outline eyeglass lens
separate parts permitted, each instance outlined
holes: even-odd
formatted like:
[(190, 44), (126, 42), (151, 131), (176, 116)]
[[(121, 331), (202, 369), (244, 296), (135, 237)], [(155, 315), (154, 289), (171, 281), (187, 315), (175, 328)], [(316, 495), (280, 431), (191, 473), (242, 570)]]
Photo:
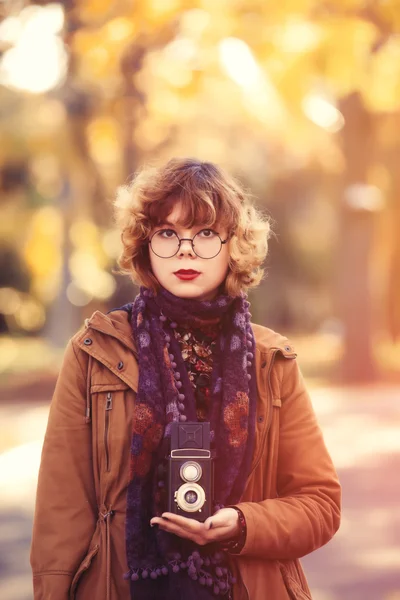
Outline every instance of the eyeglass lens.
[[(216, 233), (209, 230), (202, 230), (195, 235), (193, 239), (193, 247), (195, 254), (201, 258), (209, 259), (215, 257), (220, 252), (222, 243), (220, 237)], [(168, 230), (160, 230), (153, 235), (151, 239), (151, 246), (154, 253), (161, 258), (169, 258), (175, 255), (179, 251), (180, 242), (178, 237), (175, 232)]]

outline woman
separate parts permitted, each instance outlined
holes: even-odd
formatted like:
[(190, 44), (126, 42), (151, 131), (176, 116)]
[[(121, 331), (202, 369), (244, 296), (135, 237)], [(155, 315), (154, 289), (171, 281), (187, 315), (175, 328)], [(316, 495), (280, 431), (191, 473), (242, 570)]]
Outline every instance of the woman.
[[(340, 486), (295, 359), (296, 353), (286, 338), (269, 329), (251, 323), (246, 290), (257, 285), (262, 277), (261, 265), (267, 253), (268, 221), (258, 214), (239, 185), (214, 164), (176, 158), (163, 167), (140, 172), (129, 187), (118, 190), (116, 213), (124, 244), (119, 266), (142, 287), (134, 302), (105, 315), (96, 311), (69, 343), (52, 402), (40, 469), (31, 555), (36, 600), (210, 599), (216, 596), (237, 600), (282, 600), (312, 597), (298, 559), (330, 541), (340, 522)], [(170, 441), (177, 422), (183, 430), (190, 423), (209, 423), (211, 456), (214, 463), (214, 493), (203, 505), (205, 520), (199, 512), (184, 512), (168, 499), (176, 490), (168, 488)], [(185, 498), (184, 508), (198, 501), (191, 491)]]

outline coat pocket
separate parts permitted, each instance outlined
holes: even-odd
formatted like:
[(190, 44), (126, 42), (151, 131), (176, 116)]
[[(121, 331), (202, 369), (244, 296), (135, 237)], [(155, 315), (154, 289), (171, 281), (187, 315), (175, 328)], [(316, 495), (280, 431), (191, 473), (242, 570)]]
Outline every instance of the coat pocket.
[(312, 600), (310, 593), (304, 590), (301, 585), (297, 578), (294, 577), (292, 573), (291, 574), (292, 569), (289, 570), (289, 565), (279, 564), (281, 573), (286, 589), (291, 600)]
[(126, 424), (128, 415), (126, 414), (130, 404), (126, 399), (127, 392), (130, 388), (123, 382), (115, 383), (92, 384), (91, 389), (94, 420), (95, 425), (96, 447), (97, 454), (96, 459), (98, 463), (99, 473), (105, 473), (110, 479), (110, 473), (114, 468), (114, 462), (119, 460), (123, 452), (123, 447), (126, 442)]
[(97, 554), (99, 550), (99, 544), (97, 544), (91, 548), (81, 563), (78, 569), (73, 578), (70, 589), (69, 598), (71, 600), (75, 600), (77, 588), (80, 581), (85, 572), (89, 569), (91, 565), (93, 560)]

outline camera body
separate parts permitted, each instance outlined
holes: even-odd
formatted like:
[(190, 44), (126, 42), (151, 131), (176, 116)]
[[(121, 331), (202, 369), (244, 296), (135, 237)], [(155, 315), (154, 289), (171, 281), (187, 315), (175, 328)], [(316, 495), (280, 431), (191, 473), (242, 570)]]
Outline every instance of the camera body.
[(168, 460), (168, 510), (172, 513), (203, 522), (212, 514), (213, 504), (213, 461), (210, 450), (210, 422), (172, 422), (171, 427), (171, 451)]

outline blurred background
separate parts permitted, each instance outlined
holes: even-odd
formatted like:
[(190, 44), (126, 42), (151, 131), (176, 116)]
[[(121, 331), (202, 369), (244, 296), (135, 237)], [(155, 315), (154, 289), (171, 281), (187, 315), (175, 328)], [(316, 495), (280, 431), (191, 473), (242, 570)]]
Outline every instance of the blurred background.
[(398, 600), (400, 596), (400, 477), (400, 96), (400, 5), (398, 0), (197, 0), (71, 0), (33, 3), (25, 0), (0, 0), (0, 596), (1, 600), (32, 600), (29, 548), (36, 481), (49, 404), (66, 342), (95, 310), (106, 311), (132, 300), (137, 291), (128, 279), (113, 274), (120, 248), (119, 232), (114, 229), (111, 207), (117, 185), (127, 183), (142, 164), (165, 162), (173, 156), (189, 156), (220, 163), (252, 190), (258, 204), (275, 222), (265, 280), (250, 296), (254, 321), (282, 332), (294, 342), (326, 440), (343, 484), (343, 524), (337, 536), (324, 548), (303, 560), (315, 600)]

